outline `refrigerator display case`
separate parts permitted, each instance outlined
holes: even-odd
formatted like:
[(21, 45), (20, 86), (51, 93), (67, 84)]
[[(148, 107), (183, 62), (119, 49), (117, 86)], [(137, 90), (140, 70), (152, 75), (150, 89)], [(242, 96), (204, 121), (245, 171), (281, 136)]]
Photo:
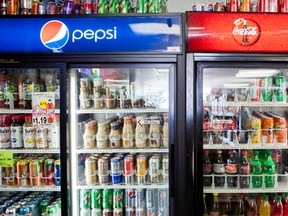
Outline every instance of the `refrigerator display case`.
[[(189, 211), (196, 215), (285, 215), (287, 211), (287, 186), (288, 182), (287, 169), (288, 160), (287, 155), (287, 56), (281, 53), (286, 52), (280, 39), (270, 43), (274, 39), (273, 34), (281, 32), (282, 27), (277, 25), (272, 27), (264, 20), (269, 16), (269, 20), (279, 19), (282, 15), (243, 13), (193, 13), (187, 12), (188, 37), (187, 72), (187, 92), (194, 92), (187, 95), (187, 114), (188, 146), (190, 154), (190, 164), (192, 164), (190, 175), (191, 189), (191, 200), (203, 200), (200, 208), (192, 207)], [(211, 19), (219, 20), (225, 16), (225, 21), (212, 26)], [(209, 36), (217, 32), (218, 37)]]
[[(115, 215), (142, 214), (185, 215), (185, 192), (186, 176), (185, 169), (186, 165), (185, 132), (185, 107), (182, 102), (185, 101), (185, 75), (184, 71), (185, 59), (183, 48), (183, 14), (150, 14), (148, 15), (79, 16), (63, 17), (37, 16), (33, 17), (7, 16), (0, 20), (1, 29), (5, 29), (5, 34), (12, 37), (1, 37), (1, 63), (17, 67), (38, 65), (40, 69), (48, 67), (55, 68), (62, 66), (58, 71), (60, 78), (60, 122), (61, 134), (60, 138), (61, 182), (61, 189), (62, 215), (92, 215), (96, 214)], [(43, 69), (43, 76), (50, 74)], [(36, 121), (41, 123), (42, 119)]]

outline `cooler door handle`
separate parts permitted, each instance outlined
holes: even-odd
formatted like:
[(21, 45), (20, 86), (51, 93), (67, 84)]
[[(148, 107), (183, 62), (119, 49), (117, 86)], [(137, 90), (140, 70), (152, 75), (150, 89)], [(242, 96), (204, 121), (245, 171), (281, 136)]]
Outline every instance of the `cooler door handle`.
[(169, 161), (169, 177), (170, 175), (169, 180), (169, 193), (171, 198), (175, 198), (175, 171), (176, 173), (175, 166), (175, 162), (174, 157), (175, 159), (175, 153), (174, 148), (175, 150), (175, 146), (174, 144), (170, 144), (170, 148)]

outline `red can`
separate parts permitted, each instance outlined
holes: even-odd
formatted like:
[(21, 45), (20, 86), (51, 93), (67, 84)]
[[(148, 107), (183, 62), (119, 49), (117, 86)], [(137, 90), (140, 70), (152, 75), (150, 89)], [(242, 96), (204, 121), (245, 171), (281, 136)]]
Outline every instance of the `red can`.
[(43, 169), (43, 178), (42, 176), (44, 184), (45, 185), (53, 185), (54, 183), (54, 160), (52, 159), (46, 159), (43, 164), (44, 168)]
[(8, 0), (8, 15), (14, 15), (19, 14), (19, 9), (20, 3), (19, 5), (19, 0)]
[(280, 8), (281, 9), (281, 13), (287, 13), (288, 11), (288, 1), (286, 0), (282, 0)]
[(127, 155), (124, 159), (124, 175), (126, 176), (135, 174), (134, 173), (134, 160), (132, 155)]
[(231, 12), (238, 12), (238, 6), (239, 8), (238, 0), (232, 0), (230, 1), (229, 10)]
[(38, 14), (38, 7), (40, 2), (38, 1), (33, 1), (32, 3), (31, 14), (35, 14), (34, 15)]
[(51, 2), (51, 1), (47, 3), (46, 8), (46, 13), (49, 14), (58, 14), (58, 8), (55, 2)]
[(269, 0), (259, 0), (259, 3), (258, 12), (269, 12)]

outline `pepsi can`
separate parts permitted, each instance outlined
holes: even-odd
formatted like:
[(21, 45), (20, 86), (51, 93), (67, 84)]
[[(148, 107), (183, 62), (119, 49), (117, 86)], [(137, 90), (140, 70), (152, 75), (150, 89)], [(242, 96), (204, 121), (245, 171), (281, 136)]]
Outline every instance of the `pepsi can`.
[(135, 207), (138, 208), (145, 208), (146, 204), (145, 203), (145, 189), (136, 189), (135, 192)]
[(147, 215), (151, 216), (149, 215), (153, 216), (151, 215), (155, 216), (154, 215), (156, 216), (156, 208), (147, 208)]
[(135, 214), (135, 209), (133, 208), (126, 208), (125, 211), (125, 216), (135, 216), (136, 212)]
[(125, 207), (128, 208), (134, 208), (135, 206), (135, 199), (136, 197), (134, 189), (126, 189), (125, 192)]
[(168, 189), (158, 189), (158, 206), (159, 208), (163, 208), (168, 206)]
[(157, 201), (157, 189), (146, 189), (146, 207), (148, 208), (152, 208), (156, 207)]
[(136, 216), (145, 216), (146, 215), (145, 208), (136, 208), (135, 213), (136, 211)]
[(74, 3), (73, 1), (67, 0), (64, 2), (63, 14), (67, 14), (71, 15), (73, 11)]

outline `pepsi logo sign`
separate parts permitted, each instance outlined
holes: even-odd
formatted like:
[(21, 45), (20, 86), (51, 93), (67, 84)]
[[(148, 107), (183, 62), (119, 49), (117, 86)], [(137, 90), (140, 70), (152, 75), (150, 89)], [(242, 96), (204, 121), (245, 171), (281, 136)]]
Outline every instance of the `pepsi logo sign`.
[(66, 25), (60, 21), (56, 20), (52, 20), (43, 25), (43, 26), (40, 33), (40, 37), (43, 44), (43, 45), (49, 49), (55, 50), (60, 49), (66, 45), (69, 39), (69, 31)]

